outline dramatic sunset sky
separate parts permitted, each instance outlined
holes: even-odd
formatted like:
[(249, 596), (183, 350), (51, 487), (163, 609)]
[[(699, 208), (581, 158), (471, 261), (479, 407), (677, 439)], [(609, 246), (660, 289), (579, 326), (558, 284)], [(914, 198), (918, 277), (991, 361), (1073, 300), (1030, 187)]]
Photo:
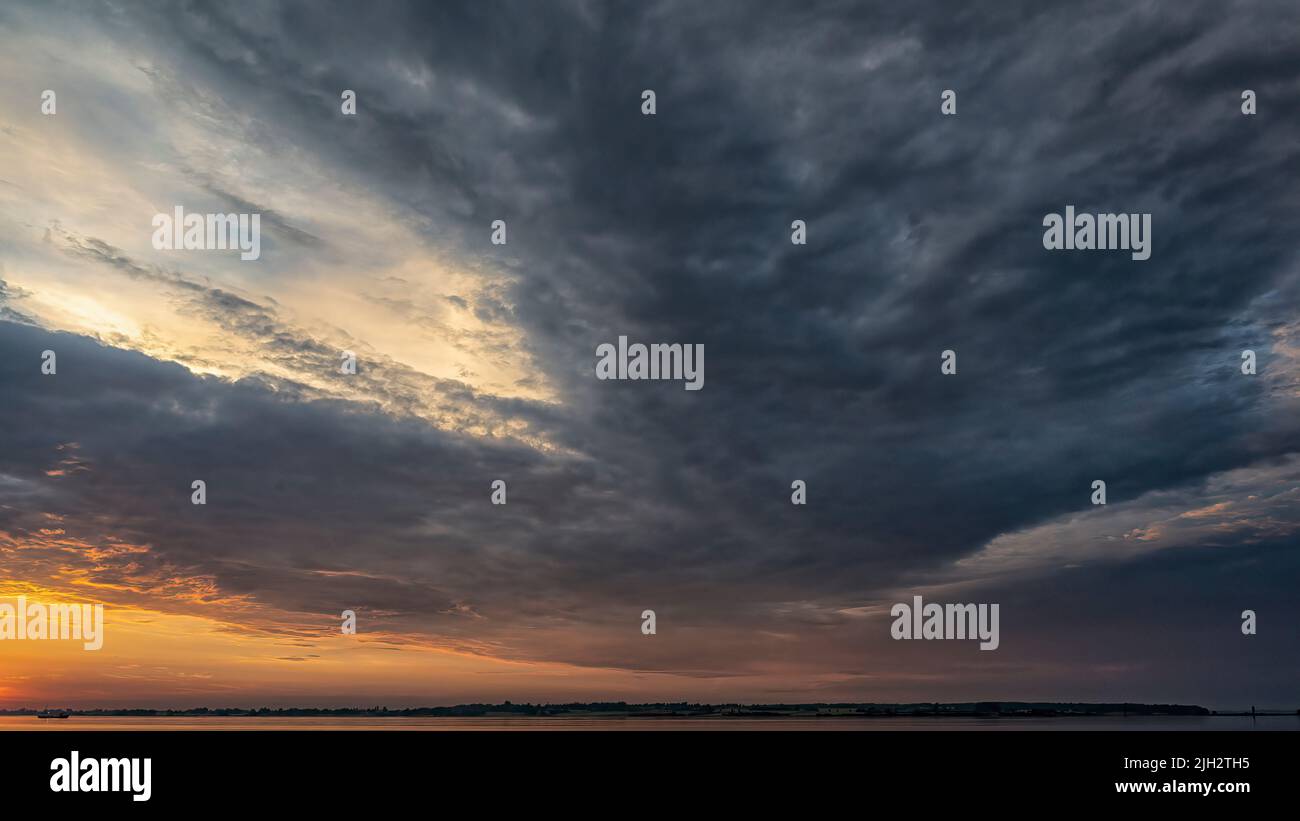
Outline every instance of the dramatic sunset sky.
[[(1294, 1), (1160, 3), (640, 2), (100, 3), (7, 1), (0, 5), (0, 598), (105, 604), (104, 649), (86, 653), (77, 642), (0, 641), (0, 707), (425, 705), (498, 700), (760, 701), (1130, 700), (1297, 708), (1300, 702), (1300, 10)], [(1152, 213), (1153, 255), (1043, 250), (1042, 217), (1069, 204), (1082, 211)], [(261, 212), (262, 258), (244, 263), (234, 251), (155, 251), (151, 218), (181, 205), (188, 212)], [(999, 603), (1001, 643), (891, 641), (889, 607), (918, 594), (931, 601)], [(704, 344), (705, 387), (595, 379), (595, 348), (617, 339)], [(958, 115), (940, 115), (940, 93), (958, 91)], [(1107, 481), (1109, 505), (1090, 504), (1092, 480)], [(339, 634), (344, 609), (357, 611), (359, 635)], [(339, 374), (340, 351), (357, 352), (358, 374)], [(1258, 612), (1258, 636), (1241, 635), (1242, 610)], [(942, 350), (958, 352), (958, 375), (940, 374)], [(508, 482), (508, 505), (490, 504), (492, 480)], [(793, 219), (808, 222), (808, 245), (790, 244)], [(207, 506), (190, 504), (192, 480), (207, 481)], [(808, 505), (791, 505), (792, 480), (807, 481)], [(339, 112), (343, 89), (357, 91), (357, 116)], [(642, 610), (657, 611), (657, 636), (641, 635)], [(1258, 352), (1258, 375), (1240, 373), (1245, 348)], [(490, 244), (495, 219), (508, 222), (508, 245)], [(1241, 114), (1242, 89), (1258, 94), (1258, 114)], [(656, 90), (657, 114), (641, 115), (642, 90)], [(40, 374), (44, 349), (57, 352), (57, 375)], [(41, 114), (43, 90), (57, 92), (57, 114)]]

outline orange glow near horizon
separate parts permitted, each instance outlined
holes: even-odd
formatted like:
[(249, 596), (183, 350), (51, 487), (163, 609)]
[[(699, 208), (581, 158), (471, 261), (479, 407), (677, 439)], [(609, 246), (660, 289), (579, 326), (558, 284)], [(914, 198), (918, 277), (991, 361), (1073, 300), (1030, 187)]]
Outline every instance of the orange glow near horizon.
[[(87, 652), (78, 640), (0, 640), (0, 709), (39, 708), (48, 704), (77, 709), (126, 706), (157, 707), (352, 706), (434, 704), (474, 700), (471, 694), (517, 700), (522, 683), (562, 692), (580, 679), (580, 688), (595, 693), (629, 678), (624, 672), (576, 669), (564, 665), (508, 661), (416, 644), (393, 635), (375, 634), (348, 636), (323, 630), (313, 638), (259, 633), (203, 616), (165, 613), (140, 607), (109, 605), (104, 609), (105, 639), (101, 650)], [(74, 603), (67, 593), (29, 584), (8, 585), (0, 596), (0, 603), (15, 605), (18, 594), (30, 603)]]

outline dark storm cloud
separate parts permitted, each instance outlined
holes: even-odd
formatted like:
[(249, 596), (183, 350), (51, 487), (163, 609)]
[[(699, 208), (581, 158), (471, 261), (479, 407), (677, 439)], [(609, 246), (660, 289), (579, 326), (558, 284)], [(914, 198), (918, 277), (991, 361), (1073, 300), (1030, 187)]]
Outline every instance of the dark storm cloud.
[[(0, 471), (15, 486), (40, 488), (39, 502), (14, 505), (8, 492), (0, 527), (22, 543), (49, 525), (45, 512), (62, 515), (68, 536), (98, 547), (111, 539), (150, 548), (148, 554), (92, 563), (95, 582), (130, 587), (173, 575), (215, 579), (221, 595), (247, 595), (290, 611), (329, 613), (351, 606), (453, 623), (430, 631), (455, 636), (462, 596), (489, 603), (497, 614), (514, 608), (509, 601), (534, 584), (568, 587), (572, 577), (543, 569), (566, 551), (593, 556), (592, 535), (565, 535), (567, 522), (608, 517), (612, 503), (588, 497), (592, 468), (542, 457), (529, 448), (437, 431), (419, 418), (396, 419), (346, 402), (286, 400), (278, 390), (252, 382), (228, 383), (72, 336), (6, 323), (0, 325), (6, 357), (0, 380), (8, 397), (0, 418), (7, 440)], [(514, 483), (508, 509), (498, 512), (487, 502), (492, 479), (504, 476)], [(28, 366), (47, 348), (58, 352), (58, 374), (49, 377)], [(208, 483), (208, 506), (190, 504), (190, 483), (197, 478)], [(71, 449), (81, 470), (50, 477)], [(8, 554), (11, 563), (30, 555), (20, 551)]]
[[(1159, 489), (1194, 488), (1212, 474), (1300, 450), (1294, 394), (1237, 373), (1241, 348), (1259, 350), (1263, 370), (1286, 364), (1270, 350), (1296, 306), (1294, 239), (1284, 216), (1296, 213), (1300, 14), (1292, 3), (999, 3), (992, 7), (876, 3), (570, 3), (384, 4), (361, 13), (353, 4), (194, 5), (162, 13), (117, 7), (100, 13), (108, 36), (138, 45), (192, 84), (217, 90), (266, 132), (405, 207), (432, 242), (515, 273), (507, 299), (461, 304), (481, 316), (515, 321), (566, 404), (559, 412), (523, 401), (503, 403), (503, 412), (536, 422), (573, 457), (456, 437), (333, 402), (281, 403), (253, 384), (224, 385), (103, 351), (154, 387), (139, 396), (83, 383), (51, 412), (30, 396), (6, 410), (14, 424), (39, 418), (60, 426), (9, 452), (14, 475), (28, 477), (57, 441), (77, 440), (93, 462), (74, 503), (87, 515), (108, 506), (162, 557), (284, 606), (335, 610), (342, 578), (368, 607), (440, 616), (434, 628), (489, 639), (512, 628), (578, 625), (600, 632), (648, 605), (716, 633), (659, 652), (658, 666), (604, 633), (579, 647), (513, 642), (512, 651), (638, 669), (721, 670), (778, 652), (755, 629), (798, 629), (810, 647), (852, 655), (884, 626), (803, 625), (796, 604), (849, 608), (976, 552), (992, 538), (1087, 508), (1091, 480), (1107, 479), (1113, 504)], [(597, 382), (592, 375), (595, 347), (616, 337), (705, 345), (707, 388), (692, 394), (670, 384)], [(1070, 204), (1083, 211), (1151, 212), (1155, 250), (1145, 263), (1119, 253), (1044, 252), (1041, 218)], [(1270, 597), (1270, 574), (1295, 570), (1282, 550), (1253, 547), (1259, 575), (1241, 574), (1242, 587)], [(1229, 559), (1206, 553), (1179, 570), (1189, 591), (1211, 583)], [(1072, 574), (1081, 602), (1100, 607), (1109, 580), (1101, 572)], [(210, 477), (211, 505), (196, 515), (182, 489), (196, 476)], [(1040, 596), (1020, 611), (1027, 622), (1061, 619), (1060, 602)], [(158, 409), (158, 394), (208, 411), (203, 423)], [(1135, 590), (1163, 576), (1167, 566), (1156, 559), (1130, 567)], [(485, 508), (489, 480), (511, 480), (508, 507)], [(111, 396), (128, 434), (109, 437), (102, 404)], [(509, 221), (509, 252), (488, 245), (489, 222)], [(254, 323), (261, 306), (212, 303), (212, 309)], [(356, 89), (359, 116), (340, 119), (338, 93)], [(793, 478), (809, 481), (809, 507), (788, 504)], [(940, 377), (939, 352), (957, 350), (959, 376)], [(939, 116), (942, 89), (958, 90), (958, 116)], [(790, 220), (808, 221), (808, 246), (789, 244)], [(1260, 93), (1257, 116), (1239, 114), (1241, 89)], [(488, 624), (444, 615), (468, 601)], [(640, 115), (640, 92), (657, 91), (658, 115)], [(369, 576), (318, 578), (313, 570), (363, 569)]]

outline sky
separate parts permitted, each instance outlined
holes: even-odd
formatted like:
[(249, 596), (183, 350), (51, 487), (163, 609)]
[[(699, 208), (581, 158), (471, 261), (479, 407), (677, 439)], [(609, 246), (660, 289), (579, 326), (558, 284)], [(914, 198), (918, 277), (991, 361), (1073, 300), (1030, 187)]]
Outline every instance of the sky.
[[(98, 652), (74, 642), (0, 641), (0, 707), (424, 706), (493, 701), (1135, 701), (1300, 707), (1300, 274), (1294, 218), (1300, 203), (1300, 7), (1279, 2), (902, 4), (813, 2), (273, 3), (16, 2), (0, 5), (0, 600), (103, 603), (106, 640)], [(1070, 206), (1091, 213), (1151, 213), (1152, 255), (1044, 249), (1043, 216)], [(1001, 645), (891, 639), (892, 605), (924, 601), (998, 603)], [(598, 380), (596, 348), (618, 340), (703, 345), (705, 388), (687, 392), (679, 381)], [(180, 206), (190, 213), (261, 213), (261, 255), (154, 248), (152, 218)], [(791, 243), (791, 221), (806, 221), (807, 244)], [(341, 633), (343, 610), (357, 613), (357, 635)], [(957, 374), (941, 373), (942, 351), (956, 351)], [(193, 480), (207, 483), (206, 505), (191, 504)], [(356, 353), (357, 373), (340, 373), (341, 351)], [(1256, 92), (1257, 114), (1242, 114), (1242, 90)], [(791, 504), (793, 481), (806, 482), (807, 504)], [(356, 91), (356, 115), (341, 112), (343, 90)], [(945, 89), (956, 91), (956, 115), (940, 112)], [(1257, 633), (1242, 634), (1243, 610), (1256, 611)], [(41, 373), (44, 350), (57, 352), (57, 373)], [(1245, 349), (1257, 352), (1257, 373), (1241, 373)], [(1106, 481), (1107, 504), (1092, 504), (1094, 480)], [(493, 220), (507, 223), (506, 244), (491, 242)], [(490, 501), (496, 479), (507, 483), (507, 504)], [(56, 92), (56, 113), (42, 114), (42, 91)]]

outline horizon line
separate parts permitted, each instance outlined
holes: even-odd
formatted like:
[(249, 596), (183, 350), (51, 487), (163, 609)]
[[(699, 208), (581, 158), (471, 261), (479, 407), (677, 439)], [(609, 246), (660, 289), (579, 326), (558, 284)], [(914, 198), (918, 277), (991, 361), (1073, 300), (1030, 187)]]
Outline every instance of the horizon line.
[[(719, 702), (685, 701), (632, 702), (622, 701), (506, 702), (470, 702), (447, 705), (428, 705), (397, 707), (382, 705), (358, 706), (281, 706), (113, 707), (53, 708), (71, 714), (157, 713), (172, 714), (217, 713), (404, 713), (442, 711), (519, 712), (527, 710), (644, 711), (669, 708), (697, 712), (731, 710), (786, 710), (841, 709), (905, 710), (910, 713), (964, 710), (968, 712), (1001, 713), (1011, 710), (1051, 710), (1144, 712), (1159, 711), (1165, 714), (1196, 715), (1242, 714), (1247, 715), (1300, 715), (1300, 708), (1266, 707), (1209, 708), (1202, 705), (1169, 702), (1081, 701), (1007, 701), (987, 700), (956, 702), (917, 701), (913, 702), (866, 702), (844, 701), (814, 702)], [(41, 708), (29, 707), (0, 708), (0, 715), (19, 715), (52, 711), (49, 706)]]

